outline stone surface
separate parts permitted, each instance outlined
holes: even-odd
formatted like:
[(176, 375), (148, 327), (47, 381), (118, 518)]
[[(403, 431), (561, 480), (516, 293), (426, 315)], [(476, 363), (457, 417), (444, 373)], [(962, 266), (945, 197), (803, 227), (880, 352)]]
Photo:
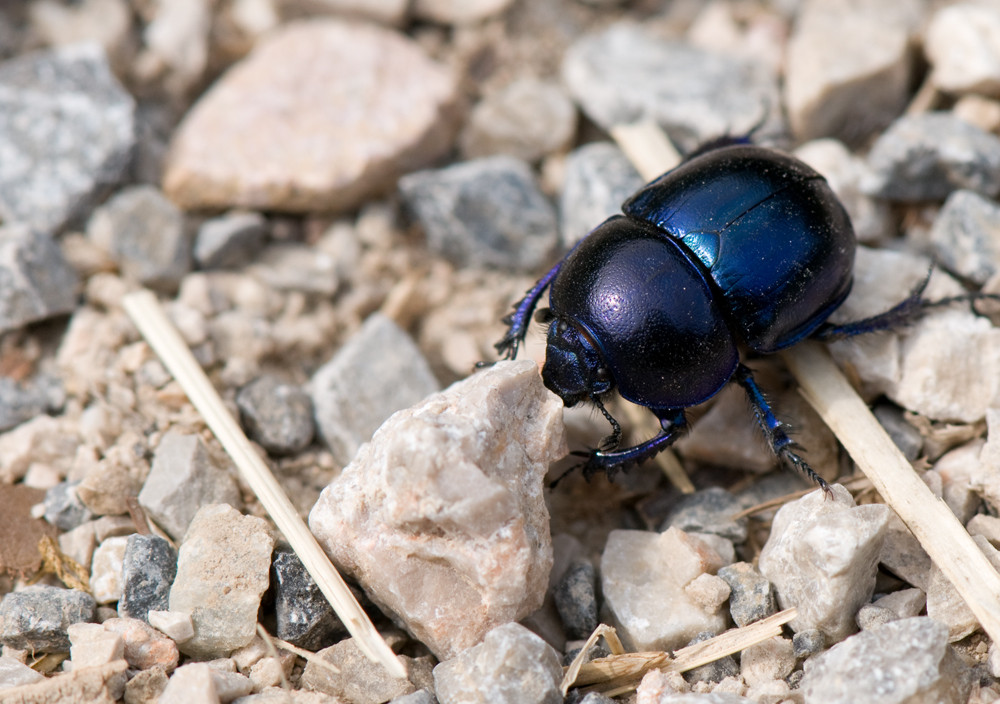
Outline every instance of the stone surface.
[(714, 487), (685, 495), (678, 501), (664, 519), (661, 531), (673, 526), (685, 532), (706, 533), (717, 535), (739, 544), (747, 539), (747, 518), (732, 519), (733, 515), (739, 513), (743, 508), (739, 500), (725, 489)]
[(442, 662), (434, 668), (434, 681), (436, 693), (441, 704), (557, 704), (563, 700), (558, 688), (562, 678), (562, 670), (557, 653), (539, 637), (518, 624), (512, 623), (495, 628), (486, 634), (481, 644), (470, 648), (451, 659)]
[(909, 98), (912, 71), (911, 45), (922, 20), (921, 4), (913, 0), (890, 3), (867, 3), (854, 0), (809, 0), (801, 5), (787, 46), (785, 100), (792, 129), (800, 140), (834, 136), (855, 144), (887, 124), (900, 113)]
[(255, 258), (249, 269), (264, 285), (282, 291), (298, 291), (333, 296), (339, 285), (338, 272), (342, 267), (333, 255), (316, 247), (300, 243), (290, 242), (278, 242), (264, 248)]
[(547, 511), (541, 485), (549, 464), (566, 452), (559, 399), (545, 390), (533, 361), (501, 362), (396, 415), (359, 452), (355, 460), (324, 490), (308, 519), (311, 529), (337, 564), (356, 577), (372, 600), (403, 621), (409, 631), (440, 657), (450, 656), (478, 642), (486, 632), (497, 625), (525, 617), (541, 605), (552, 561)]
[(930, 234), (930, 242), (935, 257), (944, 267), (981, 286), (1000, 270), (1000, 207), (995, 202), (969, 190), (956, 190), (949, 195), (934, 221)]
[(229, 473), (215, 464), (199, 436), (172, 430), (165, 433), (155, 451), (151, 470), (138, 496), (138, 501), (153, 520), (175, 540), (183, 539), (189, 525), (199, 508), (212, 503), (227, 503), (234, 506), (242, 504), (236, 482)]
[(139, 671), (126, 683), (124, 697), (125, 704), (157, 704), (159, 697), (166, 687), (168, 680), (167, 674), (161, 668), (154, 668), (149, 670)]
[(396, 697), (414, 692), (421, 686), (430, 684), (430, 661), (399, 656), (408, 672), (408, 678), (398, 679), (390, 677), (382, 666), (369, 660), (361, 651), (353, 638), (349, 638), (316, 653), (321, 658), (332, 665), (339, 671), (334, 671), (311, 662), (307, 663), (302, 675), (301, 685), (305, 689), (317, 691), (357, 704), (380, 704)]
[(703, 610), (707, 612), (717, 611), (721, 606), (730, 597), (731, 589), (726, 581), (715, 575), (707, 574), (701, 574), (685, 586), (685, 592), (692, 601)]
[(858, 612), (856, 618), (857, 625), (863, 630), (868, 630), (879, 625), (904, 618), (916, 617), (924, 610), (926, 603), (926, 597), (922, 589), (910, 588), (888, 594), (869, 604), (864, 605)]
[(147, 613), (150, 625), (162, 632), (179, 644), (190, 639), (194, 634), (193, 622), (189, 613), (165, 610), (152, 610)]
[(106, 633), (119, 635), (124, 645), (123, 656), (132, 668), (138, 670), (157, 668), (169, 673), (177, 666), (179, 659), (178, 648), (174, 641), (143, 621), (133, 618), (111, 618), (100, 624)]
[(158, 700), (158, 704), (209, 704), (213, 702), (229, 702), (251, 693), (252, 687), (250, 680), (242, 675), (216, 670), (209, 663), (189, 663), (177, 669), (171, 677)]
[(512, 0), (468, 0), (458, 3), (448, 0), (414, 0), (412, 11), (418, 18), (446, 24), (470, 24), (501, 13), (512, 4)]
[(619, 635), (629, 648), (642, 651), (673, 649), (684, 645), (703, 632), (719, 633), (725, 628), (725, 617), (719, 610), (707, 611), (694, 604), (684, 588), (701, 574), (716, 572), (722, 565), (722, 560), (716, 551), (700, 540), (673, 527), (661, 534), (629, 530), (615, 530), (610, 533), (603, 553), (600, 570), (605, 606)]
[(792, 639), (793, 645), (793, 651), (796, 657), (801, 659), (806, 658), (819, 652), (824, 649), (826, 640), (824, 634), (818, 629), (808, 629), (796, 632)]
[(598, 625), (598, 609), (595, 588), (596, 572), (593, 565), (589, 560), (579, 559), (570, 564), (556, 586), (554, 592), (554, 601), (568, 639), (578, 640), (588, 638)]
[(209, 52), (209, 40), (212, 23), (211, 3), (206, 0), (185, 0), (177, 2), (159, 0), (147, 8), (147, 23), (143, 32), (143, 50), (137, 58), (132, 73), (141, 80), (155, 82), (157, 91), (162, 91), (176, 100), (184, 99), (202, 77), (208, 64)]
[(855, 616), (859, 608), (869, 601), (874, 590), (878, 559), (888, 521), (889, 507), (879, 504), (856, 506), (850, 494), (841, 486), (833, 485), (834, 499), (828, 499), (822, 491), (815, 491), (782, 507), (774, 517), (770, 536), (759, 557), (759, 571), (774, 585), (781, 608), (796, 607), (799, 615), (790, 624), (794, 631), (819, 628), (831, 643), (838, 641), (856, 630)]
[(27, 54), (0, 65), (0, 204), (0, 216), (6, 223), (21, 222), (45, 231), (55, 231), (70, 219), (84, 214), (104, 189), (118, 181), (126, 170), (135, 139), (134, 101), (113, 76), (101, 49), (96, 44), (79, 44), (54, 50)]
[(567, 251), (598, 225), (610, 216), (619, 212), (623, 202), (644, 185), (644, 181), (622, 151), (610, 142), (594, 142), (582, 146), (571, 152), (566, 161), (563, 185), (559, 200), (560, 230), (560, 243), (563, 250)]
[(742, 627), (767, 617), (777, 612), (776, 597), (771, 583), (752, 565), (744, 562), (739, 562), (720, 568), (717, 574), (730, 586), (730, 612), (735, 624)]
[(269, 452), (277, 455), (290, 454), (303, 450), (311, 443), (315, 430), (312, 401), (309, 395), (299, 386), (285, 383), (273, 376), (267, 375), (258, 378), (238, 391), (236, 402), (240, 412), (241, 423), (251, 438), (265, 448)]
[(317, 651), (333, 642), (334, 636), (345, 633), (345, 628), (333, 611), (329, 603), (294, 552), (279, 550), (274, 554), (271, 571), (277, 621), (276, 636), (306, 650)]
[(523, 78), (513, 82), (501, 90), (486, 96), (473, 110), (460, 137), (460, 145), (465, 158), (475, 158), (501, 154), (509, 155), (533, 163), (549, 153), (565, 150), (576, 133), (576, 109), (560, 85), (531, 78)]
[(45, 586), (32, 586), (21, 591), (6, 594), (0, 604), (0, 642), (6, 647), (31, 650), (42, 653), (69, 651), (70, 643), (66, 630), (71, 624), (90, 621), (94, 618), (96, 603), (91, 595), (81, 591)]
[(943, 704), (964, 704), (968, 695), (970, 682), (966, 676), (965, 667), (948, 645), (946, 627), (925, 616), (888, 623), (856, 635), (834, 646), (828, 651), (807, 661), (800, 689), (808, 702), (819, 704), (856, 702), (860, 692), (865, 692), (865, 701), (875, 704), (903, 702), (939, 702)]
[(85, 668), (38, 682), (2, 691), (4, 704), (113, 704), (120, 700), (125, 689), (127, 664), (124, 660), (117, 660), (106, 665)]
[(124, 658), (124, 642), (120, 635), (105, 629), (101, 624), (91, 623), (77, 623), (69, 626), (66, 631), (71, 643), (70, 652), (73, 670), (104, 665)]
[[(22, 224), (6, 223), (0, 227), (0, 333), (20, 328), (27, 324), (70, 312), (76, 304), (75, 293), (78, 281), (77, 275), (65, 260), (57, 245), (48, 235)], [(4, 185), (0, 182), (0, 202)], [(0, 85), (0, 104), (2, 104), (2, 85)], [(4, 177), (0, 166), (0, 181)], [(4, 148), (0, 143), (0, 155)]]
[(72, 530), (93, 518), (93, 513), (81, 502), (77, 492), (80, 481), (62, 482), (49, 489), (45, 495), (45, 520), (64, 531)]
[(14, 687), (35, 683), (44, 680), (44, 676), (31, 668), (12, 657), (6, 656), (0, 656), (0, 691)]
[(198, 229), (194, 242), (193, 255), (199, 266), (204, 269), (223, 269), (238, 268), (248, 263), (261, 248), (267, 236), (267, 220), (257, 212), (233, 211), (220, 216), (205, 220)]
[(336, 354), (333, 358), (317, 370), (310, 381), (309, 390), (313, 403), (317, 430), (339, 463), (346, 464), (352, 460), (360, 447), (394, 412), (417, 403), (440, 388), (427, 362), (410, 337), (390, 319), (379, 313), (369, 316), (362, 327)]
[[(946, 626), (948, 630), (948, 642), (959, 641), (980, 628), (979, 622), (965, 601), (940, 569), (936, 565), (931, 568), (926, 599), (927, 616)], [(986, 556), (995, 569), (1000, 570), (1000, 552), (981, 536), (975, 536), (973, 539)]]
[(867, 158), (873, 174), (862, 185), (866, 191), (878, 197), (907, 202), (943, 199), (956, 189), (968, 189), (993, 198), (1000, 192), (1000, 139), (946, 112), (927, 112), (900, 117), (876, 140)]
[(92, 560), (90, 580), (91, 592), (98, 604), (108, 604), (119, 601), (122, 594), (122, 580), (123, 562), (127, 543), (129, 539), (125, 537), (110, 537), (99, 544), (95, 549)]
[(784, 679), (792, 673), (796, 663), (792, 640), (779, 636), (752, 645), (742, 651), (740, 658), (741, 667), (740, 674), (748, 686), (758, 685), (776, 679)]
[(177, 565), (177, 554), (168, 541), (157, 536), (135, 534), (128, 537), (123, 559), (121, 578), (122, 594), (118, 604), (118, 612), (120, 616), (146, 620), (150, 610), (167, 610), (169, 603), (169, 591), (176, 575)]
[(992, 5), (970, 2), (965, 2), (938, 9), (930, 19), (924, 37), (924, 51), (932, 67), (930, 78), (938, 89), (950, 93), (976, 93), (986, 95), (1000, 95), (1000, 9)]
[(578, 39), (567, 51), (562, 66), (563, 80), (588, 117), (607, 131), (613, 125), (651, 120), (659, 124), (682, 151), (691, 151), (700, 144), (724, 134), (746, 134), (778, 105), (775, 75), (761, 65), (717, 53), (700, 50), (679, 42), (666, 41), (638, 25), (622, 22), (598, 33)]
[(558, 228), (554, 208), (541, 192), (527, 162), (508, 156), (494, 156), (461, 163), (441, 169), (412, 173), (400, 179), (399, 186), (404, 202), (422, 226), (430, 249), (459, 266), (475, 266), (530, 272), (549, 262), (557, 242)]
[(170, 592), (170, 610), (190, 613), (195, 630), (194, 637), (181, 644), (182, 652), (201, 659), (223, 656), (251, 641), (256, 632), (257, 614), (262, 596), (268, 586), (268, 574), (274, 541), (263, 519), (242, 515), (227, 504), (211, 504), (201, 508), (195, 516), (179, 553), (177, 575)]
[(230, 69), (187, 114), (172, 142), (163, 181), (166, 193), (184, 209), (237, 207), (292, 211), (351, 209), (373, 194), (388, 189), (401, 171), (430, 163), (448, 150), (454, 131), (457, 82), (447, 70), (431, 60), (408, 38), (376, 26), (329, 19), (317, 19), (286, 25), (259, 42), (251, 55)]
[[(0, 432), (3, 432), (46, 412), (59, 410), (65, 400), (61, 382), (57, 377), (40, 376), (25, 383), (20, 383), (9, 377), (0, 377)], [(6, 295), (0, 292), (0, 296)]]

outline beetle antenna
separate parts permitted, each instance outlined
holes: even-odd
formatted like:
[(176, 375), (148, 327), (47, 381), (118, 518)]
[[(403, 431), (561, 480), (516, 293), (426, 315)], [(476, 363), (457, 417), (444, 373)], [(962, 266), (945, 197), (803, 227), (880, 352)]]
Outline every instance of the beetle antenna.
[(597, 396), (592, 396), (591, 400), (605, 417), (612, 427), (612, 434), (601, 441), (600, 448), (601, 452), (609, 452), (614, 450), (619, 446), (622, 436), (622, 430), (620, 425), (616, 419), (608, 412)]

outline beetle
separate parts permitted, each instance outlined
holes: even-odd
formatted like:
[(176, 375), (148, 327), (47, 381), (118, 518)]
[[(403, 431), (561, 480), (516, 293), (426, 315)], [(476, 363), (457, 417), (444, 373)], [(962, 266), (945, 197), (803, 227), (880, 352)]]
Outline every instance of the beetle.
[[(736, 139), (722, 139), (700, 148), (680, 164), (636, 192), (622, 206), (623, 214), (612, 216), (588, 234), (529, 290), (504, 320), (509, 330), (495, 346), (500, 355), (513, 360), (544, 290), (550, 289), (549, 306), (538, 311), (536, 319), (548, 325), (543, 381), (569, 407), (585, 401), (594, 404), (611, 424), (612, 432), (595, 450), (580, 454), (585, 478), (603, 470), (609, 476), (650, 458), (672, 444), (688, 427), (685, 409), (708, 400), (730, 382), (744, 389), (756, 420), (774, 454), (829, 491), (827, 484), (796, 452), (797, 448), (741, 358), (741, 348), (756, 354), (773, 354), (810, 337), (829, 340), (905, 325), (925, 307), (953, 301), (926, 302), (921, 295), (927, 280), (904, 301), (882, 314), (836, 327), (826, 321), (851, 290), (856, 241), (849, 215), (821, 175), (791, 155)], [(601, 401), (615, 389), (625, 399), (649, 409), (659, 421), (660, 431), (646, 442), (620, 449), (621, 427)]]

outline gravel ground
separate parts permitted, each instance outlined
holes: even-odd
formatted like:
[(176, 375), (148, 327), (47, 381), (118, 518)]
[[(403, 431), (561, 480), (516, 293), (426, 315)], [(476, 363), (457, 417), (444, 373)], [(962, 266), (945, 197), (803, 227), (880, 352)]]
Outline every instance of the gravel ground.
[[(644, 183), (611, 135), (619, 125), (653, 120), (682, 154), (723, 135), (742, 135), (796, 155), (825, 176), (850, 213), (859, 242), (853, 291), (832, 319), (842, 323), (887, 310), (926, 279), (929, 299), (1000, 290), (1000, 11), (991, 3), (634, 0), (21, 0), (0, 7), (0, 702), (327, 702), (421, 704), (569, 702), (990, 702), (1000, 699), (1000, 652), (937, 564), (856, 468), (774, 356), (748, 360), (812, 467), (834, 486), (829, 497), (780, 466), (758, 435), (741, 390), (729, 387), (692, 413), (692, 430), (664, 457), (610, 480), (571, 474), (553, 490), (548, 483), (573, 465), (566, 452), (593, 447), (609, 430), (595, 408), (567, 408), (541, 384), (544, 336), (534, 328), (517, 359), (474, 372), (506, 331), (501, 320), (541, 274)], [(829, 349), (916, 472), (957, 517), (994, 568), (1000, 565), (1000, 327), (985, 303), (935, 309), (907, 329), (833, 342)], [(122, 298), (141, 287), (154, 291), (191, 351), (408, 673), (397, 679), (366, 658), (204, 422), (125, 312)], [(660, 661), (623, 679), (559, 692), (564, 670), (599, 623), (612, 624), (628, 652), (673, 652), (792, 608), (796, 618), (744, 649), (681, 673)], [(607, 407), (636, 442), (657, 430), (648, 411), (616, 400)], [(603, 641), (587, 657), (609, 655)]]

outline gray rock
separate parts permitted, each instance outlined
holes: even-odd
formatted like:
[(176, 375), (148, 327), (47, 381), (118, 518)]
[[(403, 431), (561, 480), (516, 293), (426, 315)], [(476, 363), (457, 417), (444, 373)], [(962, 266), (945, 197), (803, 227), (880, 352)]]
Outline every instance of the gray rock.
[(562, 68), (563, 79), (576, 100), (591, 119), (606, 130), (615, 125), (650, 120), (659, 124), (682, 151), (689, 151), (709, 140), (727, 134), (745, 135), (766, 116), (771, 124), (778, 119), (778, 97), (776, 77), (762, 65), (720, 54), (707, 52), (679, 42), (666, 41), (632, 23), (618, 23), (603, 31), (577, 40), (566, 53)]
[(236, 506), (241, 505), (239, 490), (233, 478), (224, 470), (215, 465), (200, 438), (195, 435), (188, 435), (172, 430), (165, 434), (155, 452), (151, 470), (138, 496), (139, 503), (157, 523), (175, 540), (182, 540), (189, 524), (200, 507), (214, 503), (226, 503)]
[(452, 659), (442, 662), (433, 669), (436, 693), (441, 704), (559, 704), (563, 699), (558, 689), (562, 678), (562, 669), (556, 651), (537, 636), (519, 624), (511, 623), (492, 629), (479, 645), (469, 648)]
[(683, 496), (673, 508), (664, 520), (660, 529), (665, 530), (670, 527), (675, 527), (686, 532), (706, 533), (717, 535), (738, 544), (744, 542), (747, 537), (748, 518), (732, 519), (733, 515), (739, 513), (743, 508), (738, 499), (723, 488), (714, 487)]
[(336, 635), (346, 633), (346, 629), (334, 613), (329, 603), (296, 554), (286, 550), (279, 550), (274, 554), (271, 569), (277, 623), (276, 630), (277, 637), (314, 652), (331, 644)]
[(94, 514), (81, 501), (77, 492), (80, 481), (62, 482), (52, 487), (46, 491), (45, 502), (45, 516), (46, 521), (64, 531), (69, 531), (92, 519)]
[(1000, 270), (1000, 206), (995, 202), (984, 197), (973, 191), (957, 190), (950, 194), (938, 214), (930, 231), (930, 244), (936, 258), (946, 269), (982, 286)]
[(798, 659), (803, 659), (820, 652), (825, 648), (825, 635), (818, 629), (807, 629), (795, 633), (792, 640), (793, 644), (793, 653)]
[(256, 634), (257, 617), (261, 599), (268, 586), (268, 577), (274, 540), (264, 520), (253, 516), (243, 516), (231, 506), (224, 504), (211, 504), (201, 508), (195, 516), (179, 552), (177, 574), (170, 591), (169, 610), (190, 613), (195, 629), (195, 636), (179, 645), (181, 651), (198, 659), (225, 657), (232, 651), (249, 643)]
[(770, 582), (751, 565), (743, 561), (721, 568), (717, 573), (730, 587), (730, 612), (735, 624), (742, 627), (767, 617), (777, 612), (777, 607), (774, 590)]
[(430, 689), (419, 689), (421, 690), (397, 697), (391, 700), (390, 704), (438, 704), (438, 700)]
[(194, 243), (193, 256), (200, 267), (204, 269), (228, 269), (239, 268), (251, 261), (262, 246), (267, 236), (267, 221), (261, 214), (254, 212), (233, 211), (224, 215), (206, 220), (199, 227)]
[(362, 443), (367, 442), (382, 423), (398, 410), (417, 403), (440, 388), (426, 360), (411, 338), (390, 319), (377, 312), (369, 317), (359, 331), (324, 365), (313, 376), (308, 388), (313, 402), (317, 430), (339, 463), (346, 464), (354, 457)]
[(69, 652), (70, 644), (67, 629), (71, 624), (94, 621), (96, 602), (90, 594), (81, 591), (47, 586), (33, 586), (20, 591), (6, 594), (0, 604), (0, 643), (7, 647), (44, 653), (55, 652)]
[(595, 589), (596, 570), (589, 560), (579, 559), (570, 565), (556, 586), (554, 592), (555, 605), (568, 638), (574, 640), (587, 639), (598, 625), (598, 613)]
[(48, 235), (17, 224), (0, 225), (0, 333), (19, 328), (27, 324), (72, 311), (76, 304), (77, 275), (64, 258), (57, 245)]
[(346, 701), (355, 704), (380, 704), (396, 697), (414, 693), (419, 689), (430, 687), (432, 683), (430, 659), (398, 656), (406, 668), (408, 678), (393, 679), (381, 665), (371, 660), (359, 649), (354, 638), (348, 638), (315, 654), (335, 667), (335, 672), (312, 661), (307, 664), (301, 678), (301, 684), (304, 689), (316, 691), (335, 697), (337, 701)]
[(866, 191), (878, 197), (907, 202), (943, 199), (956, 189), (967, 189), (993, 198), (1000, 192), (1000, 139), (946, 112), (928, 112), (899, 118), (878, 138), (867, 157), (873, 174), (863, 185)]
[(56, 230), (73, 217), (83, 215), (105, 187), (117, 182), (126, 170), (135, 140), (134, 101), (113, 76), (101, 49), (95, 44), (80, 44), (55, 50), (27, 54), (0, 65), (0, 216), (6, 222), (22, 222), (46, 231)]
[(276, 455), (290, 454), (302, 450), (311, 443), (315, 430), (311, 397), (297, 385), (288, 384), (273, 376), (262, 376), (240, 389), (236, 397), (242, 423), (250, 437), (264, 447), (267, 451)]
[(558, 231), (554, 208), (541, 192), (529, 167), (524, 161), (507, 156), (496, 156), (471, 161), (437, 170), (428, 170), (409, 174), (398, 181), (400, 192), (407, 206), (423, 226), (429, 248), (459, 266), (476, 266), (530, 272), (549, 261), (557, 243)]
[(883, 403), (874, 407), (873, 412), (879, 423), (888, 434), (897, 448), (901, 451), (908, 461), (915, 461), (919, 456), (923, 446), (923, 438), (919, 430), (906, 420), (901, 409), (893, 405)]
[[(740, 667), (732, 656), (724, 656), (705, 665), (691, 669), (683, 673), (684, 679), (690, 683), (704, 682), (717, 683), (728, 677), (738, 677), (740, 673)], [(700, 634), (688, 644), (693, 645), (711, 639), (716, 634), (709, 632)]]
[(576, 704), (615, 704), (616, 701), (598, 692), (589, 692), (577, 701)]
[(585, 145), (571, 152), (566, 161), (564, 182), (559, 202), (561, 243), (563, 250), (568, 250), (608, 217), (619, 212), (623, 202), (636, 191), (644, 185), (644, 181), (622, 151), (616, 145), (606, 142), (597, 142)]
[(163, 611), (169, 609), (169, 592), (177, 572), (177, 553), (165, 539), (152, 535), (134, 534), (128, 537), (122, 568), (122, 596), (118, 603), (119, 616), (136, 618), (147, 622), (149, 610)]
[(291, 242), (278, 242), (263, 249), (248, 269), (267, 286), (283, 291), (299, 291), (327, 296), (332, 296), (338, 288), (338, 261), (330, 253), (303, 243)]
[(798, 616), (790, 624), (794, 631), (819, 628), (830, 642), (837, 642), (856, 630), (855, 616), (859, 608), (869, 601), (874, 591), (878, 557), (883, 542), (890, 511), (887, 506), (879, 504), (856, 506), (849, 492), (839, 485), (833, 485), (833, 500), (818, 490), (780, 508), (773, 521), (771, 533), (758, 561), (760, 571), (775, 587), (781, 608), (798, 607)]
[(9, 377), (3, 376), (0, 380), (0, 432), (8, 430), (45, 412), (57, 410), (65, 400), (65, 396), (61, 380), (54, 377), (40, 377), (33, 383), (22, 384)]
[(191, 270), (191, 245), (183, 214), (158, 188), (147, 184), (125, 188), (94, 212), (87, 225), (87, 236), (111, 255), (126, 276), (144, 285), (169, 291), (175, 290), (183, 276)]
[[(981, 628), (978, 620), (964, 599), (938, 566), (934, 565), (930, 572), (926, 594), (926, 607), (928, 616), (948, 628), (948, 642), (957, 642)], [(974, 536), (973, 540), (991, 563), (995, 569), (1000, 569), (1000, 552), (995, 548), (982, 536)]]
[(943, 704), (965, 704), (971, 684), (966, 667), (948, 645), (946, 627), (925, 616), (891, 622), (862, 632), (834, 646), (828, 651), (806, 661), (800, 689), (808, 702), (817, 704), (852, 703), (861, 699), (872, 704), (886, 704), (924, 702), (939, 702)]

